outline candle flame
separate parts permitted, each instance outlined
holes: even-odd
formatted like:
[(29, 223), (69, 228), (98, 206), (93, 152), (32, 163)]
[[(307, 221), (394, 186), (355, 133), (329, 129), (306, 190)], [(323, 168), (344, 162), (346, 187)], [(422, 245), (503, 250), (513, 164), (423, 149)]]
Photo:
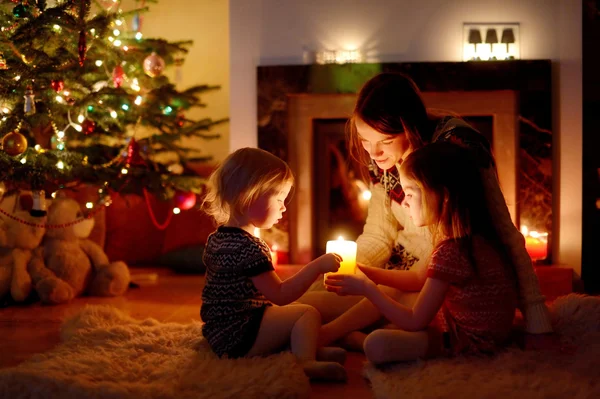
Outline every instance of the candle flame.
[(345, 240), (344, 239), (343, 236), (339, 235), (341, 236), (338, 236), (338, 240), (341, 241)]

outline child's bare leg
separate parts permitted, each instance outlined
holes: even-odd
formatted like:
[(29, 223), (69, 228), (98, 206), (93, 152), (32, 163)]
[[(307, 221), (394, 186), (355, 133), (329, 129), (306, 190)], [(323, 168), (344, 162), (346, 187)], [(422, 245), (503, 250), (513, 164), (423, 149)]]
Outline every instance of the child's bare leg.
[(335, 293), (326, 291), (323, 287), (323, 290), (309, 291), (299, 298), (297, 302), (310, 305), (317, 309), (321, 315), (321, 319), (323, 323), (327, 323), (335, 319), (361, 301), (361, 296), (340, 296)]
[(268, 307), (265, 311), (258, 335), (254, 344), (247, 355), (248, 357), (274, 353), (289, 343), (292, 351), (302, 363), (306, 374), (311, 378), (338, 381), (343, 381), (347, 378), (345, 370), (340, 364), (333, 362), (316, 362), (317, 338), (321, 322), (319, 312), (311, 306), (300, 304), (291, 304), (293, 305)]
[[(327, 345), (341, 338), (354, 331), (358, 331), (371, 325), (381, 319), (382, 315), (378, 309), (368, 299), (364, 299), (334, 320), (322, 326), (319, 335), (319, 341), (320, 345)], [(379, 289), (398, 302), (407, 306), (412, 306), (417, 297), (418, 293), (406, 293), (387, 286), (379, 286)], [(349, 338), (348, 348), (358, 350), (363, 346), (361, 342), (365, 337), (355, 334)]]
[(415, 360), (426, 355), (428, 348), (428, 335), (427, 331), (409, 332), (403, 330), (385, 329), (380, 330), (376, 330), (367, 336), (364, 342), (364, 351), (368, 360), (375, 364), (394, 362)]

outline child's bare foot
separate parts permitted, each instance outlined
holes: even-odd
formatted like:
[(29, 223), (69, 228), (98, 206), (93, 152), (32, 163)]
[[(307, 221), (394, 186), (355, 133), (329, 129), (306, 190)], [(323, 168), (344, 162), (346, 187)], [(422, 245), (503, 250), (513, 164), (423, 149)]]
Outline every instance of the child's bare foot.
[(347, 378), (346, 369), (338, 363), (334, 362), (312, 361), (308, 361), (303, 364), (304, 371), (311, 381), (346, 382)]
[(316, 357), (317, 361), (325, 361), (334, 362), (338, 363), (342, 365), (345, 363), (347, 353), (343, 348), (337, 347), (322, 347), (317, 350)]

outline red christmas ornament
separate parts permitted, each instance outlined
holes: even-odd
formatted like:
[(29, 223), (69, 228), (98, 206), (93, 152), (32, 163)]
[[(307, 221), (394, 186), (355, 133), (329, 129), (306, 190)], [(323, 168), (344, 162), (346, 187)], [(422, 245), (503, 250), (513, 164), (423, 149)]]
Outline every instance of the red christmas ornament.
[(134, 165), (145, 165), (145, 161), (140, 154), (140, 147), (136, 140), (132, 137), (127, 148), (126, 164), (131, 166)]
[(81, 125), (82, 129), (82, 130), (86, 135), (90, 135), (91, 134), (95, 131), (96, 125), (96, 124), (93, 120), (87, 119), (86, 120), (85, 119)]
[(52, 89), (58, 93), (64, 89), (64, 81), (60, 79), (56, 80), (52, 80), (51, 82), (51, 85)]
[(124, 80), (124, 71), (121, 65), (119, 63), (114, 69), (112, 75), (113, 83), (115, 88), (119, 88), (122, 84)]
[(85, 30), (81, 30), (80, 33), (78, 45), (79, 65), (83, 67), (86, 57), (87, 46), (86, 39), (86, 34)]
[(176, 206), (182, 210), (187, 210), (193, 207), (196, 203), (196, 194), (192, 192), (186, 192), (177, 190), (174, 197), (175, 206)]

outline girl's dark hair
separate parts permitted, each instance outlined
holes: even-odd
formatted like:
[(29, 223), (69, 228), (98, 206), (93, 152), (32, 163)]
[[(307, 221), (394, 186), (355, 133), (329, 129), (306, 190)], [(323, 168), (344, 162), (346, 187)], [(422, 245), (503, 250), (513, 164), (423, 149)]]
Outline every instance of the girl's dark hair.
[(401, 176), (405, 177), (415, 182), (422, 192), (423, 206), (432, 236), (434, 247), (447, 238), (456, 240), (477, 235), (482, 236), (492, 242), (498, 242), (497, 233), (490, 214), (486, 199), (485, 191), (479, 166), (472, 150), (449, 142), (435, 142), (427, 145), (409, 154), (402, 163), (400, 169)]
[(400, 73), (385, 72), (377, 75), (369, 80), (362, 88), (359, 93), (353, 114), (349, 121), (347, 128), (349, 150), (352, 157), (364, 165), (368, 165), (368, 156), (362, 147), (355, 124), (356, 119), (360, 119), (380, 133), (390, 135), (405, 134), (412, 149), (420, 148), (425, 143), (430, 142), (434, 130), (418, 88), (414, 82), (407, 76)]

